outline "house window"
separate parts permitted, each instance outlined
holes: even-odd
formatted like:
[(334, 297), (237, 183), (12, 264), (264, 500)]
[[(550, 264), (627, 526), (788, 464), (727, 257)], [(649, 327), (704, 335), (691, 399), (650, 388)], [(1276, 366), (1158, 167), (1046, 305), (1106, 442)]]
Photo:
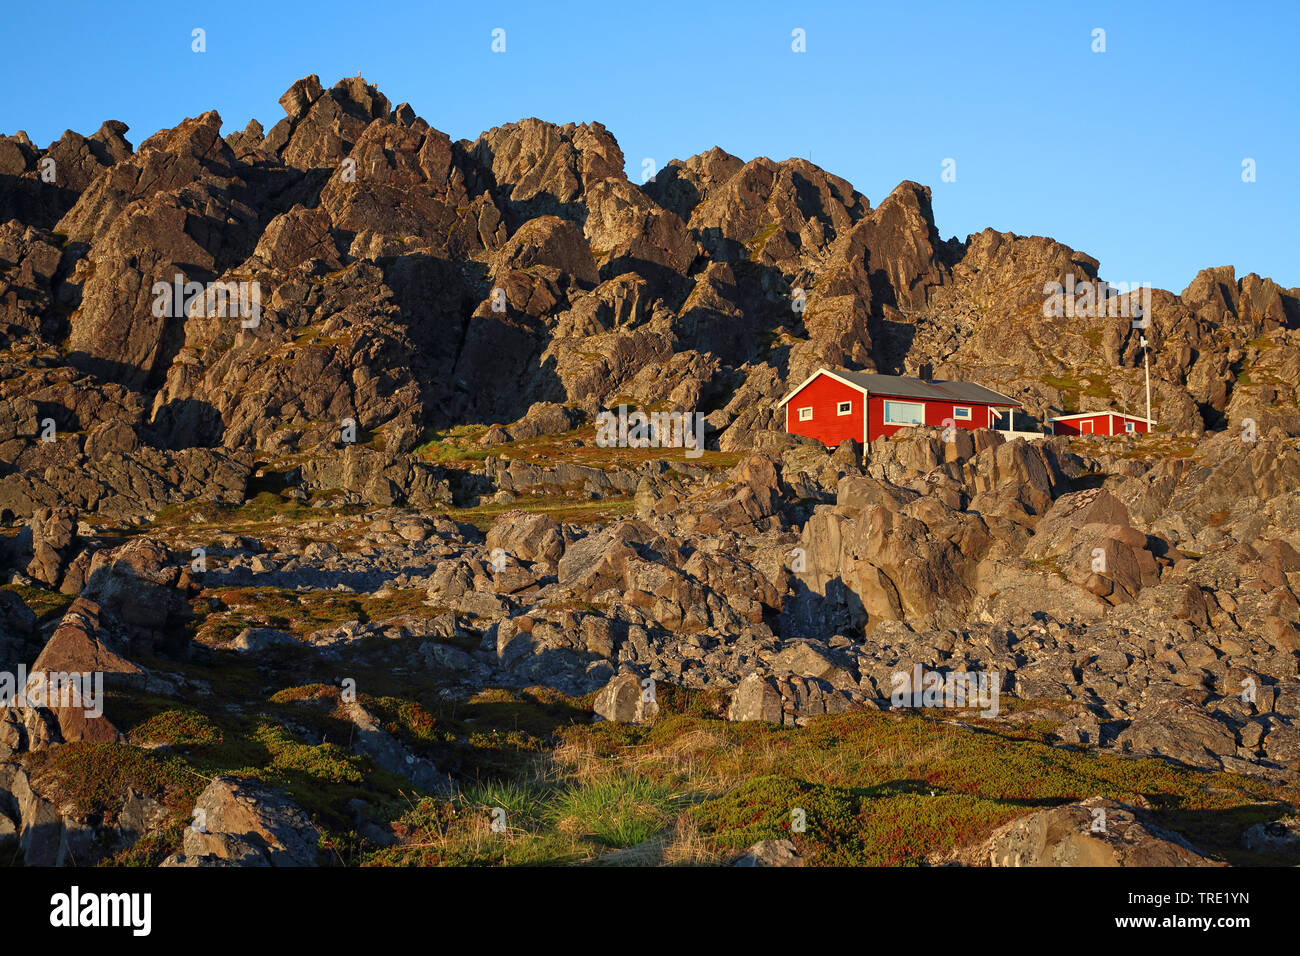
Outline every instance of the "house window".
[(954, 406), (954, 418), (958, 420), (970, 420), (972, 416), (971, 413), (971, 408), (968, 406)]
[(925, 421), (925, 407), (923, 403), (892, 401), (884, 401), (884, 425), (923, 425)]
[(1135, 422), (1125, 422), (1125, 431), (1131, 433), (1135, 431)]
[(803, 407), (798, 409), (798, 421), (810, 421), (813, 417), (813, 407)]
[(842, 401), (838, 403), (837, 410), (837, 415), (842, 416), (851, 414), (852, 408), (852, 401)]

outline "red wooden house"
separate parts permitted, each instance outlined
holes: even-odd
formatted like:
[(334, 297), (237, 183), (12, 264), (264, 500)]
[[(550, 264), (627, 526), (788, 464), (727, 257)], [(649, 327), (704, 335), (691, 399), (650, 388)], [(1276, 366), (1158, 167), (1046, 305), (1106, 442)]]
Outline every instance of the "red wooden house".
[(783, 398), (777, 407), (785, 406), (787, 432), (812, 437), (833, 448), (849, 438), (867, 444), (882, 436), (890, 436), (902, 428), (920, 425), (939, 427), (953, 426), (969, 429), (999, 427), (1007, 430), (1012, 422), (1008, 413), (1022, 405), (1013, 399), (973, 383), (925, 380), (896, 376), (821, 368)]
[(1109, 410), (1103, 410), (1055, 417), (1050, 419), (1053, 435), (1116, 435), (1130, 433), (1147, 433), (1155, 423), (1144, 417), (1126, 414)]

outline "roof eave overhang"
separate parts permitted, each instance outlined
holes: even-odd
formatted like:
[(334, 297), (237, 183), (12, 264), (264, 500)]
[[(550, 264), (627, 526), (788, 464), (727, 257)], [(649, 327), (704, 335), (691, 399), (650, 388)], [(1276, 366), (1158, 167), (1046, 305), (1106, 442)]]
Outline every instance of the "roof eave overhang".
[(823, 367), (811, 375), (779, 401), (776, 407), (780, 407), (785, 405), (815, 379), (824, 374), (864, 395), (868, 394), (866, 389)]

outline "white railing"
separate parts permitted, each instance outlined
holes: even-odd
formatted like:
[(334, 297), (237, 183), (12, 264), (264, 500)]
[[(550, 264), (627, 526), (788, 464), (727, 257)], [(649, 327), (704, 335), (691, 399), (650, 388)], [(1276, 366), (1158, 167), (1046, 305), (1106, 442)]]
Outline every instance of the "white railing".
[(1023, 438), (1030, 441), (1037, 440), (1047, 437), (1046, 433), (1042, 431), (1033, 431), (1007, 430), (995, 428), (993, 430), (1004, 436), (1008, 440), (1012, 440), (1018, 438)]
[(1006, 409), (1000, 414), (993, 410), (990, 419), (990, 428), (1004, 436), (1008, 441), (1018, 438), (1023, 438), (1030, 441), (1037, 440), (1045, 437), (1045, 432), (1041, 430), (1019, 430), (1015, 428), (1016, 420), (1015, 410)]

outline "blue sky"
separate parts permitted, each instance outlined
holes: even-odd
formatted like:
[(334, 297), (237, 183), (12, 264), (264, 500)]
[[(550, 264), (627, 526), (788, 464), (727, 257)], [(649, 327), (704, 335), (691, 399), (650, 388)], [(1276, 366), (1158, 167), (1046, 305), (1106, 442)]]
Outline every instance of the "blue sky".
[[(101, 3), (72, 0), (56, 6), (11, 3), (6, 13), (0, 133), (24, 129), (43, 146), (70, 128), (89, 135), (108, 117), (127, 122), (132, 143), (211, 107), (221, 112), (228, 133), (255, 117), (268, 129), (283, 115), (277, 97), (299, 76), (316, 72), (327, 86), (359, 71), (396, 103), (407, 101), (432, 125), (459, 139), (530, 115), (558, 123), (598, 120), (617, 136), (635, 182), (647, 157), (659, 166), (718, 145), (743, 158), (803, 156), (852, 182), (875, 205), (904, 178), (931, 185), (939, 231), (961, 237), (984, 228), (1051, 236), (1100, 259), (1103, 278), (1181, 290), (1201, 267), (1229, 264), (1300, 287), (1300, 62), (1291, 49), (1300, 30), (1300, 4), (1284, 0), (1268, 3), (824, 3), (485, 4), (316, 2), (125, 3), (116, 11)], [(207, 53), (191, 52), (191, 29), (206, 29)], [(492, 29), (506, 29), (506, 53), (491, 52)], [(1244, 158), (1256, 160), (1256, 182), (1241, 181)], [(805, 30), (807, 52), (793, 53), (791, 32)], [(956, 181), (941, 181), (944, 159), (955, 159)], [(1105, 53), (1092, 52), (1095, 28), (1105, 29)]]

